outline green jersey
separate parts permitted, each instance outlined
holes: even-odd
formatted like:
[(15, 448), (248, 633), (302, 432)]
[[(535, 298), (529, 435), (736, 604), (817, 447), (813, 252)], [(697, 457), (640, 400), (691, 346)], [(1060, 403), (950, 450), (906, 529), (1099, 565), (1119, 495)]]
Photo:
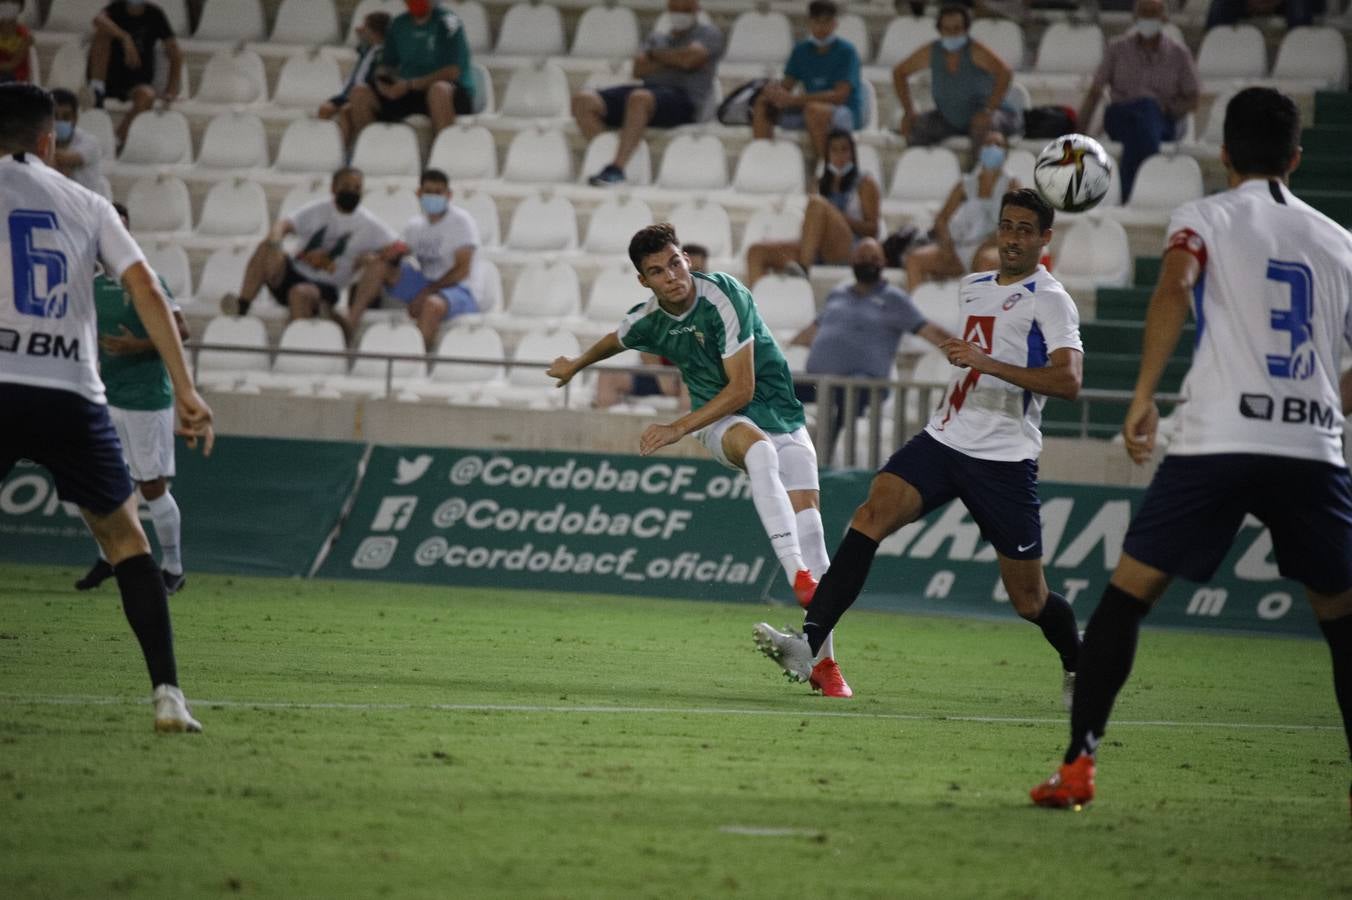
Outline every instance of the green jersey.
[[(158, 353), (154, 350), (128, 355), (107, 354), (100, 346), (99, 353), (100, 374), (105, 386), (108, 403), (118, 408), (142, 411), (163, 409), (173, 405), (172, 386), (166, 369)], [(147, 338), (148, 334), (128, 295), (117, 281), (101, 273), (94, 279), (94, 295), (99, 335), (121, 336), (123, 326), (135, 337)], [(171, 295), (161, 279), (161, 286), (167, 297)]]
[(477, 94), (469, 47), (462, 23), (453, 12), (439, 5), (434, 7), (429, 18), (420, 24), (407, 12), (398, 15), (390, 22), (381, 51), (379, 64), (396, 70), (401, 79), (410, 79), (424, 76), (448, 65), (455, 65), (460, 70), (456, 82), (472, 99)]
[(693, 273), (696, 298), (691, 308), (677, 318), (662, 309), (655, 296), (630, 310), (615, 332), (624, 347), (663, 356), (678, 366), (691, 397), (692, 408), (701, 408), (729, 384), (722, 360), (753, 344), (756, 389), (749, 405), (738, 411), (768, 433), (789, 433), (805, 425), (804, 409), (795, 395), (790, 369), (775, 340), (758, 313), (751, 292), (735, 278), (725, 273)]

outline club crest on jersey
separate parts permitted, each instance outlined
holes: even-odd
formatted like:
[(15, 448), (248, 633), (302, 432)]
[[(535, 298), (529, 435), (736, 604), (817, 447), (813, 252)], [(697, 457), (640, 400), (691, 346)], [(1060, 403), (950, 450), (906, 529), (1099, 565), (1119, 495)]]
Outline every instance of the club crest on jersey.
[(1007, 311), (1009, 310), (1021, 300), (1024, 295), (1022, 292), (1016, 292), (1007, 298), (1002, 305), (1002, 310)]
[(969, 316), (963, 330), (963, 340), (976, 345), (979, 349), (988, 354), (993, 351), (993, 333), (995, 321), (995, 316)]

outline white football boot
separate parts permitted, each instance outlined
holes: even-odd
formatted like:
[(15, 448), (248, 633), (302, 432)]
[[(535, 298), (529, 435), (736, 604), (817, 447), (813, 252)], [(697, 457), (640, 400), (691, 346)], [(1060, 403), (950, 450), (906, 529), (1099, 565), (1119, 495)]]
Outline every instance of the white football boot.
[(161, 684), (155, 688), (153, 696), (155, 709), (154, 730), (163, 733), (182, 733), (186, 732), (199, 733), (203, 730), (201, 724), (191, 715), (182, 692), (179, 687), (166, 684)]

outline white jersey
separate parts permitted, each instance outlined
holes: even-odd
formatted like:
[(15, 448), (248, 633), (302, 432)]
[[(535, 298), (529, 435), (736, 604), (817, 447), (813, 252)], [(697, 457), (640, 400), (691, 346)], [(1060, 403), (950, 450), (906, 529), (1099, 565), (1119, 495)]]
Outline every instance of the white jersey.
[(480, 241), (477, 225), (471, 215), (460, 207), (449, 205), (445, 214), (437, 222), (430, 222), (423, 214), (410, 219), (403, 229), (402, 239), (417, 260), (423, 276), (432, 282), (440, 279), (454, 266), (456, 253), (463, 247), (475, 248), (476, 252), (472, 260), (470, 272), (460, 283), (478, 300), (483, 299), (482, 280), (482, 268), (477, 251)]
[[(959, 302), (962, 325), (959, 337), (976, 345), (995, 360), (1019, 367), (1036, 368), (1046, 366), (1051, 353), (1064, 347), (1082, 351), (1077, 307), (1060, 283), (1042, 266), (1018, 283), (998, 285), (994, 271), (965, 276), (960, 283)], [(1002, 461), (1036, 460), (1042, 447), (1041, 414), (1046, 398), (1001, 379), (971, 370), (962, 370), (950, 384), (925, 430), (938, 441), (975, 458)]]
[(1342, 448), (1343, 420), (1339, 389), (1343, 343), (1352, 340), (1352, 236), (1336, 223), (1298, 199), (1277, 180), (1252, 179), (1231, 190), (1182, 205), (1170, 219), (1168, 247), (1192, 253), (1203, 267), (1194, 291), (1197, 342), (1191, 366), (1183, 385), (1183, 402), (1169, 454), (1254, 453), (1318, 460), (1344, 467)]
[(106, 271), (118, 280), (131, 265), (144, 261), (143, 254), (124, 227), (109, 201), (45, 165), (33, 153), (0, 157), (0, 215), (6, 222), (0, 229), (0, 381), (73, 391), (98, 404), (107, 402), (97, 368), (97, 324), (93, 290), (96, 265), (101, 258)]
[[(356, 266), (362, 257), (388, 246), (395, 238), (394, 231), (360, 205), (352, 213), (342, 213), (330, 198), (310, 203), (288, 216), (301, 242), (293, 262), (296, 268), (306, 279), (342, 290), (355, 279)], [(304, 261), (302, 257), (312, 250), (321, 250), (328, 255), (331, 264), (323, 269), (317, 268)]]

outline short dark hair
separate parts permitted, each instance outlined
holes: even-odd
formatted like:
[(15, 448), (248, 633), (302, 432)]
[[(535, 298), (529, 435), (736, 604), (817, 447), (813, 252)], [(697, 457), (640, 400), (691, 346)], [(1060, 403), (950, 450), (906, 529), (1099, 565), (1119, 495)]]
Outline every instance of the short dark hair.
[(1014, 206), (1034, 212), (1037, 216), (1040, 231), (1046, 231), (1052, 227), (1054, 220), (1054, 209), (1036, 190), (1029, 188), (1022, 188), (1004, 193), (1001, 199), (1001, 212), (1007, 206)]
[(832, 0), (813, 0), (809, 3), (808, 10), (808, 19), (838, 18), (838, 5)]
[(331, 188), (336, 187), (338, 181), (346, 175), (353, 174), (364, 178), (364, 173), (359, 168), (352, 166), (343, 166), (336, 170), (331, 177)]
[(54, 116), (54, 105), (51, 95), (43, 89), (28, 83), (9, 82), (0, 85), (0, 155), (21, 152), (36, 152), (38, 142), (44, 133), (51, 129)]
[(670, 245), (680, 250), (681, 246), (674, 228), (670, 223), (663, 222), (645, 227), (636, 232), (630, 241), (628, 252), (631, 261), (635, 267), (642, 274), (641, 262), (645, 257), (661, 251)]
[(366, 15), (363, 23), (365, 27), (380, 34), (382, 38), (386, 35), (390, 23), (392, 18), (389, 13), (381, 11), (376, 11)]
[(699, 255), (707, 258), (709, 254), (707, 247), (698, 243), (687, 243), (683, 248), (687, 255)]
[(1264, 175), (1278, 177), (1286, 175), (1292, 160), (1298, 151), (1301, 126), (1299, 109), (1290, 97), (1274, 89), (1265, 87), (1252, 87), (1239, 91), (1227, 104), (1223, 128), (1223, 142), (1234, 171), (1242, 175)]
[(941, 6), (936, 17), (936, 28), (940, 27), (944, 18), (951, 15), (957, 15), (962, 18), (964, 30), (970, 30), (972, 19), (972, 14), (970, 9), (965, 5), (954, 3), (948, 3)]
[(124, 204), (115, 201), (112, 205), (125, 224), (129, 219), (129, 212), (127, 208)]
[(64, 88), (55, 88), (50, 91), (54, 107), (65, 107), (73, 109), (78, 113), (79, 103), (77, 95), (73, 92)]
[(422, 171), (419, 181), (419, 185), (431, 182), (431, 183), (449, 186), (449, 179), (446, 173), (442, 170), (435, 168), (428, 168)]

